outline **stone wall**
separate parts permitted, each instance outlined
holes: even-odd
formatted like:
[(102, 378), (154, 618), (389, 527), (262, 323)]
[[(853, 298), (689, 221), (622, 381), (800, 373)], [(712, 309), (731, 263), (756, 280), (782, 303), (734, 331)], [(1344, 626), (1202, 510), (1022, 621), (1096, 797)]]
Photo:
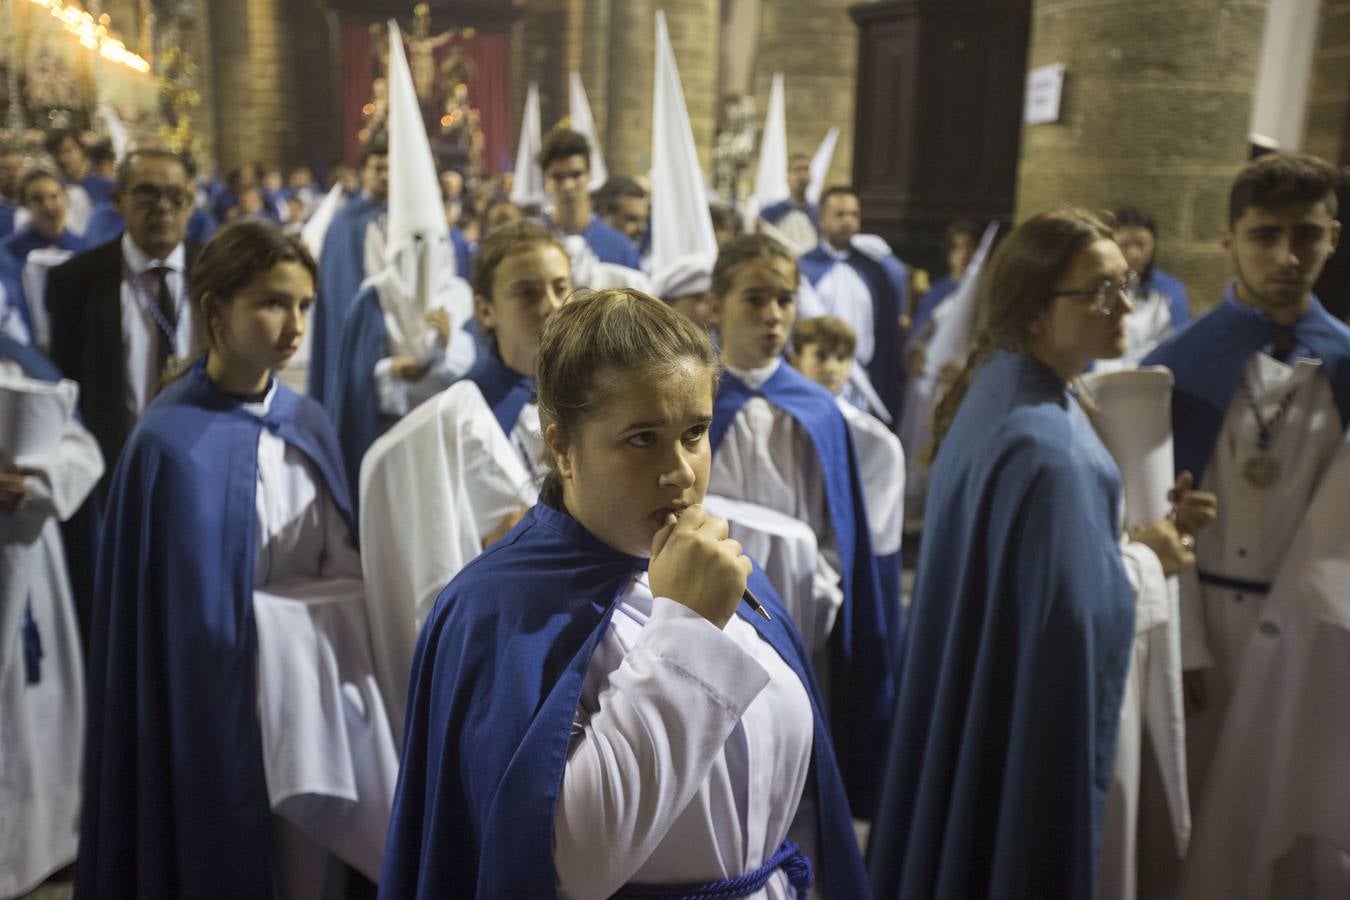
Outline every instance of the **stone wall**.
[(1350, 165), (1350, 0), (1323, 0), (1318, 44), (1315, 54), (1307, 109), (1305, 149), (1342, 166)]
[(1158, 263), (1187, 282), (1195, 312), (1211, 307), (1220, 297), (1230, 267), (1218, 241), (1226, 222), (1227, 191), (1233, 175), (1248, 158), (1247, 131), (1267, 3), (1258, 0), (1039, 0), (1034, 4), (1028, 68), (1059, 62), (1068, 66), (1060, 122), (1024, 127), (1016, 207), (1019, 220), (1048, 208), (1071, 204), (1102, 209), (1130, 203), (1151, 211), (1159, 224)]

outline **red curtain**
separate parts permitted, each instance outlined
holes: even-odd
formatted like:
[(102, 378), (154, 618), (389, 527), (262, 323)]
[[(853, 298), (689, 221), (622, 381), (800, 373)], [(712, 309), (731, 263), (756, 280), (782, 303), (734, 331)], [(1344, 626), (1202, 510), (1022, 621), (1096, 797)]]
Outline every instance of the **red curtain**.
[[(482, 163), (486, 171), (498, 171), (511, 165), (514, 151), (512, 145), (513, 124), (510, 117), (510, 36), (504, 33), (476, 32), (473, 37), (456, 36), (451, 43), (459, 45), (475, 69), (469, 84), (469, 101), (479, 111), (481, 128), (484, 136)], [(358, 136), (363, 120), (362, 107), (371, 100), (375, 60), (370, 32), (365, 25), (344, 24), (342, 28), (342, 72), (343, 158), (349, 164), (356, 164), (361, 142)], [(436, 61), (440, 62), (449, 48), (443, 47), (436, 52)]]
[(343, 130), (343, 160), (349, 165), (354, 165), (359, 155), (360, 145), (359, 132), (363, 122), (362, 107), (373, 97), (374, 57), (371, 36), (367, 26), (344, 24), (342, 28), (342, 108)]

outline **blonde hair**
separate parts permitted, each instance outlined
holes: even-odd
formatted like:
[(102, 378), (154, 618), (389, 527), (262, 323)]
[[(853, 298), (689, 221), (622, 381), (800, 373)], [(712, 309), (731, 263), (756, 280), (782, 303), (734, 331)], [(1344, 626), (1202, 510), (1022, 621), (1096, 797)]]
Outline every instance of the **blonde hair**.
[[(599, 291), (578, 290), (543, 326), (536, 364), (537, 397), (542, 430), (553, 424), (563, 442), (573, 440), (581, 426), (604, 406), (615, 379), (625, 375), (672, 372), (691, 362), (711, 372), (714, 392), (720, 371), (720, 357), (705, 331), (660, 301), (633, 289), (615, 289)], [(561, 505), (562, 485), (556, 466), (550, 458), (551, 468), (541, 489), (541, 498), (555, 507)]]
[(977, 370), (998, 347), (1027, 354), (1032, 340), (1031, 325), (1052, 306), (1054, 286), (1079, 253), (1098, 240), (1114, 240), (1113, 232), (1096, 214), (1082, 209), (1070, 208), (1041, 213), (1015, 228), (1000, 244), (979, 286), (976, 334), (970, 354), (963, 368), (933, 409), (932, 443), (924, 450), (920, 461), (932, 463)]

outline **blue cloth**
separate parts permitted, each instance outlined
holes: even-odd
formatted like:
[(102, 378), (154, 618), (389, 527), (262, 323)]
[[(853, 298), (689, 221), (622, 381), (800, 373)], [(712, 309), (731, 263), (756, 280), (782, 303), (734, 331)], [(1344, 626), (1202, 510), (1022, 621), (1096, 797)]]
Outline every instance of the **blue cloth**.
[(1134, 598), (1118, 545), (1121, 483), (1117, 467), (1065, 386), (1044, 364), (998, 349), (977, 372), (932, 468), (924, 533), (909, 621), (883, 805), (871, 831), (869, 858), (875, 895), (890, 898), (1091, 898), (1094, 894), (1104, 806), (1111, 777), (1124, 683), (1134, 636)]
[[(593, 214), (588, 224), (580, 233), (596, 256), (602, 262), (620, 265), (635, 269), (640, 269), (641, 259), (637, 248), (628, 237)], [(563, 233), (560, 227), (551, 218), (545, 218), (545, 224), (558, 233)]]
[(367, 274), (364, 270), (365, 238), (367, 226), (386, 210), (386, 206), (361, 194), (337, 211), (326, 233), (320, 258), (318, 300), (311, 317), (312, 340), (308, 379), (308, 393), (327, 407), (333, 400), (332, 394), (338, 389), (337, 372), (344, 323)]
[(1343, 431), (1350, 422), (1350, 327), (1331, 316), (1314, 296), (1307, 312), (1288, 329), (1282, 329), (1258, 310), (1240, 301), (1231, 284), (1220, 304), (1160, 344), (1143, 361), (1143, 365), (1166, 365), (1174, 374), (1172, 410), (1176, 471), (1190, 471), (1200, 485), (1231, 401), (1251, 356), (1264, 349), (1280, 331), (1293, 335), (1297, 354), (1322, 360), (1322, 370), (1330, 382)]
[(115, 184), (113, 180), (105, 178), (91, 172), (80, 183), (89, 198), (91, 208), (108, 201)]
[(14, 224), (17, 207), (13, 204), (0, 199), (0, 238), (6, 237), (14, 231)]
[(919, 299), (912, 317), (909, 332), (910, 336), (916, 335), (931, 318), (933, 313), (938, 306), (959, 287), (960, 282), (949, 275), (942, 278), (930, 286), (929, 290)]
[(340, 336), (340, 354), (335, 357), (334, 387), (325, 406), (335, 429), (349, 483), (358, 485), (361, 461), (369, 447), (398, 420), (380, 411), (374, 374), (375, 364), (389, 355), (387, 330), (377, 288), (368, 284), (358, 294), (347, 312)]
[[(380, 886), (382, 898), (555, 898), (553, 843), (556, 808), (573, 721), (590, 659), (631, 576), (648, 562), (610, 549), (565, 512), (537, 503), (508, 535), (464, 568), (441, 594), (419, 637), (413, 664), (400, 775)], [(797, 673), (813, 702), (813, 761), (820, 843), (817, 862), (830, 897), (866, 897), (867, 889), (836, 764), (805, 651), (789, 617), (761, 571), (756, 568), (749, 584), (774, 617), (768, 623), (742, 603), (737, 610)]]
[(850, 249), (846, 259), (839, 263), (822, 247), (818, 247), (798, 259), (801, 272), (814, 287), (837, 264), (850, 265), (869, 288), (873, 302), (874, 353), (866, 368), (872, 385), (891, 416), (892, 428), (898, 429), (901, 418), (905, 376), (903, 342), (898, 319), (902, 306), (891, 275), (883, 265), (855, 249)]
[(751, 397), (759, 396), (788, 413), (807, 432), (820, 463), (832, 533), (838, 546), (844, 600), (829, 640), (832, 735), (855, 816), (870, 819), (881, 784), (885, 763), (877, 751), (887, 740), (895, 697), (895, 662), (899, 646), (900, 606), (882, 592), (876, 559), (871, 548), (860, 473), (847, 423), (830, 393), (784, 363), (757, 391), (729, 373), (723, 374), (715, 401), (710, 440), (715, 455), (735, 417)]
[(1171, 314), (1171, 318), (1174, 332), (1179, 330), (1190, 321), (1190, 306), (1186, 289), (1180, 280), (1155, 265), (1151, 265), (1141, 283), (1142, 292), (1157, 291), (1167, 298)]
[(819, 205), (809, 203), (804, 206), (798, 206), (789, 198), (773, 204), (762, 209), (759, 214), (760, 218), (772, 225), (776, 225), (790, 212), (794, 210), (800, 211), (806, 214), (813, 225), (818, 225), (819, 213)]
[(78, 252), (89, 246), (84, 239), (65, 229), (56, 240), (52, 241), (38, 234), (30, 225), (0, 240), (0, 257), (9, 256), (3, 264), (8, 270), (5, 285), (10, 304), (16, 309), (31, 337), (36, 338), (30, 304), (22, 285), (22, 270), (28, 256), (33, 250), (51, 247)]
[(477, 385), (502, 430), (508, 437), (514, 429), (522, 409), (534, 397), (536, 387), (534, 379), (509, 368), (502, 360), (494, 347), (479, 356), (474, 367), (466, 377)]
[(332, 430), (319, 406), (279, 385), (269, 412), (262, 420), (241, 408), (243, 400), (220, 393), (199, 364), (163, 391), (142, 418), (124, 450), (114, 476), (99, 561), (89, 683), (85, 781), (76, 886), (77, 897), (202, 898), (271, 898), (274, 887), (270, 812), (257, 711), (253, 573), (257, 539), (255, 503), (259, 433), (265, 427), (304, 453), (317, 469), (350, 528), (350, 509)]
[(807, 900), (807, 891), (813, 882), (814, 874), (809, 860), (797, 845), (786, 838), (772, 856), (756, 869), (741, 876), (705, 883), (661, 884), (629, 883), (612, 895), (611, 900), (726, 900), (730, 898), (745, 897), (764, 889), (774, 873), (780, 869), (784, 871), (799, 900)]
[(456, 274), (466, 281), (470, 281), (472, 277), (472, 268), (476, 247), (459, 228), (451, 226), (450, 231), (450, 239), (454, 252), (456, 264)]

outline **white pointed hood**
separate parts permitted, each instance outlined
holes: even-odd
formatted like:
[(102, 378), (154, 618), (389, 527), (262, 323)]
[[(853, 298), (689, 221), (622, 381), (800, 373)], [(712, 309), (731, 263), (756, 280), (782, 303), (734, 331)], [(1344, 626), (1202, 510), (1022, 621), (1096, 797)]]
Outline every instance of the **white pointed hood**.
[(604, 184), (608, 177), (608, 172), (586, 93), (579, 73), (573, 70), (569, 75), (569, 114), (572, 129), (586, 137), (590, 145), (590, 176), (587, 189), (594, 191)]
[(397, 22), (389, 20), (388, 126), (389, 164), (388, 214), (384, 248), (385, 269), (372, 278), (378, 288), (392, 354), (425, 357), (429, 351), (426, 316), (433, 309), (448, 309), (453, 333), (472, 314), (471, 297), (466, 298), (462, 280), (455, 278), (455, 259), (445, 216), (441, 190)]
[(809, 169), (810, 173), (810, 180), (805, 194), (807, 202), (811, 204), (818, 204), (825, 185), (840, 132), (839, 127), (831, 127), (825, 136), (811, 160)]
[(761, 210), (790, 196), (787, 180), (787, 167), (788, 163), (785, 115), (784, 82), (782, 73), (775, 73), (773, 77), (768, 108), (763, 129), (760, 138), (760, 151), (754, 187), (745, 211), (747, 222), (753, 222)]
[(542, 147), (540, 108), (537, 83), (531, 82), (528, 88), (520, 128), (512, 189), (510, 195), (511, 202), (517, 205), (543, 204), (546, 200), (542, 170), (536, 160)]
[(711, 288), (711, 273), (718, 251), (706, 194), (706, 183), (698, 159), (676, 60), (670, 42), (664, 14), (658, 10), (656, 17), (657, 32), (653, 106), (651, 196), (652, 234), (651, 267), (654, 294), (666, 299), (704, 292)]

